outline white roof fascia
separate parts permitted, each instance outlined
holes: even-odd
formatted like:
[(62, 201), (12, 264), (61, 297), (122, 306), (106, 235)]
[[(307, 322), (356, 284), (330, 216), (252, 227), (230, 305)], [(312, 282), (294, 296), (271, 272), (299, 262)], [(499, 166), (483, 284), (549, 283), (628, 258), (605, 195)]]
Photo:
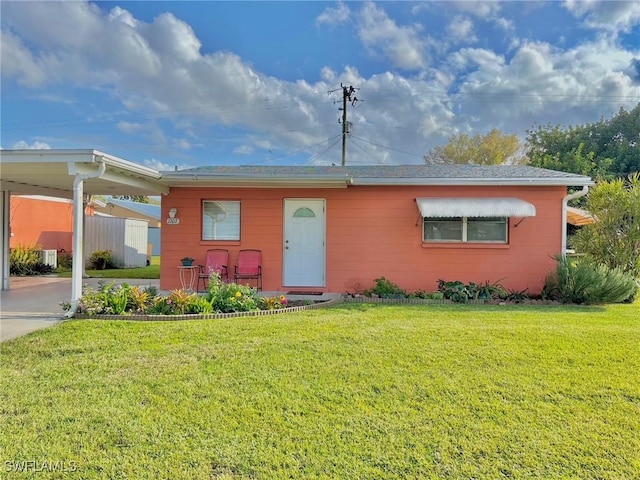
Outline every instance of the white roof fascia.
[(401, 185), (406, 186), (425, 186), (429, 185), (434, 186), (481, 186), (485, 185), (496, 186), (573, 186), (594, 185), (593, 181), (587, 177), (571, 179), (569, 178), (547, 178), (539, 177), (537, 178), (355, 178), (352, 183), (354, 185), (363, 185), (370, 186), (374, 185), (387, 186)]
[(93, 151), (95, 156), (101, 158), (107, 165), (121, 169), (136, 175), (140, 175), (157, 179), (161, 178), (161, 174), (158, 170), (132, 162), (98, 151)]
[(161, 175), (159, 171), (155, 169), (137, 164), (96, 150), (70, 149), (46, 149), (36, 150), (32, 149), (30, 150), (0, 150), (0, 157), (3, 163), (55, 163), (66, 162), (68, 165), (69, 173), (73, 175), (74, 165), (83, 164), (93, 164), (97, 163), (101, 160), (108, 166), (114, 167), (128, 172), (135, 175), (139, 175), (155, 179), (159, 179)]
[(26, 150), (0, 150), (0, 157), (3, 163), (23, 163), (27, 162), (34, 163), (49, 163), (70, 162), (89, 163), (93, 162), (93, 156), (97, 151), (86, 149), (79, 150), (73, 149), (30, 149)]
[(269, 178), (248, 176), (211, 176), (190, 174), (192, 175), (176, 175), (166, 176), (162, 178), (163, 182), (168, 184), (172, 187), (189, 187), (193, 186), (202, 187), (210, 186), (217, 187), (273, 187), (326, 188), (345, 188), (351, 184), (351, 178), (322, 176), (278, 177)]
[(82, 161), (76, 160), (67, 162), (67, 169), (70, 175), (95, 173), (97, 169), (93, 166), (96, 165), (102, 160), (107, 167), (106, 171), (100, 178), (117, 183), (146, 189), (161, 193), (168, 194), (169, 188), (156, 182), (160, 179), (160, 174), (157, 170), (147, 167), (141, 166), (131, 162), (96, 151), (92, 151), (92, 157), (91, 161)]

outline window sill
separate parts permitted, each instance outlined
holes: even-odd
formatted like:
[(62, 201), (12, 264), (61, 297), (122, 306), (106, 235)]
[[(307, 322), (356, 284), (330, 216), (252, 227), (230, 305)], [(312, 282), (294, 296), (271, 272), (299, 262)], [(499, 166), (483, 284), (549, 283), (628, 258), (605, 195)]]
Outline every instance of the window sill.
[(201, 246), (240, 246), (242, 241), (223, 240), (201, 240), (200, 243)]
[(422, 242), (421, 244), (422, 248), (431, 249), (435, 248), (440, 249), (509, 249), (510, 245), (507, 243), (488, 243), (466, 242)]

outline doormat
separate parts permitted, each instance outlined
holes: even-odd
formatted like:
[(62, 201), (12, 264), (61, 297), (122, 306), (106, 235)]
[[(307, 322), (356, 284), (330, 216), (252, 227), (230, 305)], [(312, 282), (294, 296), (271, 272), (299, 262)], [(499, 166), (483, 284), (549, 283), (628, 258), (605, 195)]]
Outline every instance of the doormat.
[(319, 296), (323, 294), (323, 292), (311, 291), (301, 291), (293, 290), (295, 291), (291, 291), (287, 292), (287, 295), (317, 295)]

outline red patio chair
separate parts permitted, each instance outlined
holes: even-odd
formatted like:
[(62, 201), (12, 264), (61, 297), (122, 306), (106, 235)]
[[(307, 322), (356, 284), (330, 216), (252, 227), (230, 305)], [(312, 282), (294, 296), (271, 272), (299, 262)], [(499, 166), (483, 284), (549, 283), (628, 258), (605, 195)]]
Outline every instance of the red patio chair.
[(229, 251), (224, 249), (208, 249), (206, 255), (205, 265), (200, 265), (198, 277), (197, 291), (200, 291), (199, 285), (202, 280), (203, 288), (204, 289), (208, 283), (211, 274), (215, 272), (219, 273), (220, 277), (226, 281), (228, 281), (228, 267)]
[(235, 282), (240, 279), (255, 279), (257, 282), (257, 289), (262, 290), (262, 268), (261, 264), (262, 260), (261, 250), (246, 249), (244, 250), (240, 250), (238, 256), (238, 263), (235, 267), (234, 283)]

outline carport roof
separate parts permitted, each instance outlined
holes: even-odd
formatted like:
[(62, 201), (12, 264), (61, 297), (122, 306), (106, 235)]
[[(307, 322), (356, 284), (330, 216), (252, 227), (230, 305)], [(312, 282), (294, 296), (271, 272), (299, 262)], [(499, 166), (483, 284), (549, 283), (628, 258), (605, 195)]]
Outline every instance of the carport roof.
[(161, 175), (159, 171), (93, 149), (81, 150), (52, 150), (0, 150), (0, 190), (6, 190), (20, 194), (45, 195), (66, 198), (73, 198), (73, 185), (76, 174), (96, 173), (100, 162), (104, 162), (106, 167), (105, 172), (101, 177), (84, 180), (83, 190), (85, 194), (96, 195), (156, 195), (168, 192), (168, 186), (159, 183)]

